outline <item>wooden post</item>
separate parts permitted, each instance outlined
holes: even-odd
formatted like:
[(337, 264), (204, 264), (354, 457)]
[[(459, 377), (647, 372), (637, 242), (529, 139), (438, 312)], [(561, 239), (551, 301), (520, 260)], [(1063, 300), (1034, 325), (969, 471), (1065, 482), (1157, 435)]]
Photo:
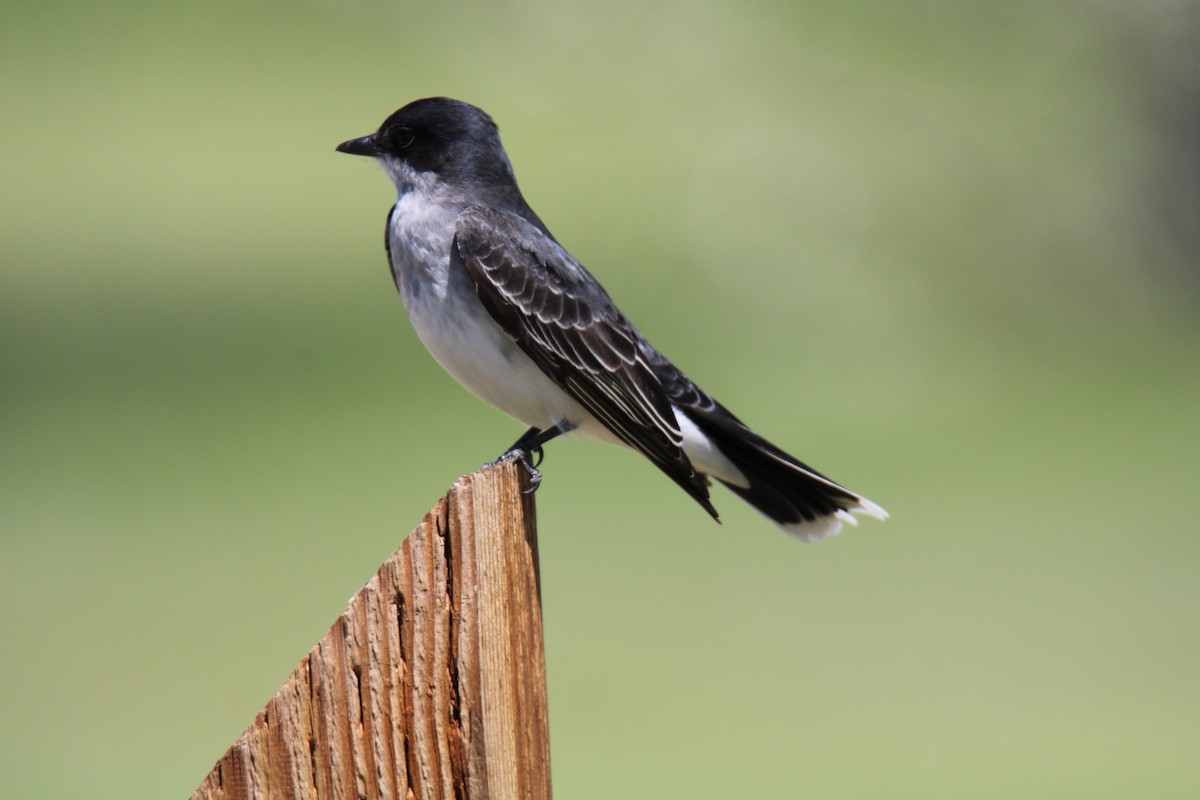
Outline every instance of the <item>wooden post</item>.
[(193, 800), (364, 799), (548, 800), (551, 796), (548, 723), (534, 506), (525, 469), (511, 462), (467, 476), (458, 481), (362, 590), (193, 794)]

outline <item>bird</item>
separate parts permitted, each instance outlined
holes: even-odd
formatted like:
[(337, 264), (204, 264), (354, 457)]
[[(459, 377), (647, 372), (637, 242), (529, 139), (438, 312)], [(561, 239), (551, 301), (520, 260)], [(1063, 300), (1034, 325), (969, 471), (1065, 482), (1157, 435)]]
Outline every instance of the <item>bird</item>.
[(728, 488), (789, 535), (806, 542), (838, 533), (844, 523), (857, 524), (856, 514), (886, 519), (883, 508), (826, 477), (762, 437), (681, 372), (628, 321), (596, 278), (562, 246), (524, 198), (493, 118), (475, 105), (443, 96), (415, 100), (389, 115), (375, 132), (337, 144), (337, 152), (375, 159), (395, 185), (397, 199), (387, 215), (385, 244), (391, 275), (417, 336), (443, 368), (476, 396), (530, 428), (498, 460), (520, 460), (530, 471), (536, 488), (544, 444), (567, 433), (627, 447), (645, 456), (719, 522), (720, 518), (710, 498), (711, 478)]

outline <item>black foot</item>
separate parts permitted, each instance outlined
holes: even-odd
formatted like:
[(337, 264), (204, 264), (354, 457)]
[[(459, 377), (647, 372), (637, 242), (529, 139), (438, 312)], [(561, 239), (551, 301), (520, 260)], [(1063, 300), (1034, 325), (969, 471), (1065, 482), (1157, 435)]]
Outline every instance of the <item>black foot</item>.
[(570, 430), (573, 426), (562, 422), (544, 431), (533, 426), (524, 434), (498, 459), (493, 464), (505, 463), (516, 460), (524, 466), (529, 473), (531, 486), (527, 493), (535, 492), (541, 483), (541, 474), (537, 468), (542, 462), (544, 455), (542, 445), (556, 437)]
[[(530, 494), (536, 491), (541, 484), (542, 476), (536, 465), (541, 463), (543, 453), (539, 445), (528, 450), (521, 448), (511, 448), (495, 461), (483, 466), (488, 467), (515, 461), (525, 468), (530, 478), (530, 488), (525, 493)], [(536, 463), (531, 461), (531, 455), (536, 455)]]
[(533, 468), (538, 468), (544, 459), (544, 451), (540, 445), (535, 445), (529, 449), (529, 455), (536, 459), (529, 465)]

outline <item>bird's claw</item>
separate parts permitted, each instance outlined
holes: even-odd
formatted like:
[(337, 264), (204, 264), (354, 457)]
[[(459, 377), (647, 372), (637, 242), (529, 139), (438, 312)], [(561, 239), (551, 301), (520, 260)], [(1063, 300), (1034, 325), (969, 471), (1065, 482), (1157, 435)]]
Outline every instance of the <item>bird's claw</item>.
[(520, 462), (526, 469), (529, 475), (530, 487), (522, 493), (529, 495), (534, 493), (540, 487), (542, 476), (539, 470), (527, 460), (522, 459)]
[[(532, 494), (540, 487), (542, 476), (537, 467), (542, 462), (544, 455), (541, 446), (536, 446), (527, 450), (520, 448), (515, 448), (508, 451), (495, 461), (484, 465), (486, 468), (515, 461), (525, 468), (529, 476), (530, 488), (524, 491), (525, 494)], [(531, 462), (531, 456), (537, 459)]]

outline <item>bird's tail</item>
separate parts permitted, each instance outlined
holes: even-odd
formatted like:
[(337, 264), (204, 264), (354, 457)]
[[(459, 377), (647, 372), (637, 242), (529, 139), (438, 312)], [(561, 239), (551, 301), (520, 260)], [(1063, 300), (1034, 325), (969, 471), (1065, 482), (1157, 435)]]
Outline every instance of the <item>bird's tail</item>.
[(807, 542), (837, 534), (844, 523), (857, 525), (856, 513), (884, 519), (889, 515), (880, 506), (832, 481), (762, 438), (719, 405), (714, 409), (688, 414), (700, 430), (739, 472), (740, 476), (711, 473), (714, 477), (767, 517), (788, 534)]

